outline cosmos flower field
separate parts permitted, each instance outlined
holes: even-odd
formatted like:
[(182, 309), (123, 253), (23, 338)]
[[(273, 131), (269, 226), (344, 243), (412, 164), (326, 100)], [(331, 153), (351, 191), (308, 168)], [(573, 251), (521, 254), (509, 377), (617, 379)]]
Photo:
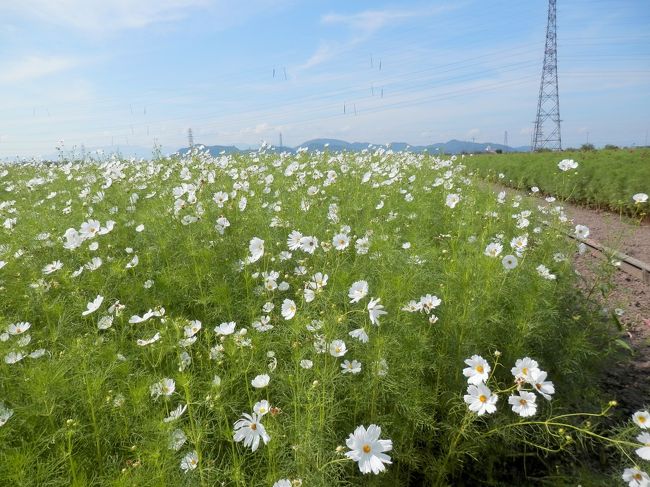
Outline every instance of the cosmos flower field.
[(643, 217), (648, 214), (648, 204), (639, 204), (648, 202), (648, 181), (650, 181), (650, 151), (646, 148), (563, 152), (563, 157), (581, 162), (579, 168), (567, 172), (557, 171), (558, 158), (556, 153), (550, 152), (512, 154), (469, 158), (466, 165), (476, 170), (483, 176), (515, 188), (526, 190), (537, 186), (542, 193), (594, 208), (603, 209), (627, 215), (634, 218)]
[(579, 248), (561, 232), (588, 235), (587, 228), (568, 220), (558, 202), (541, 205), (489, 190), (464, 166), (464, 159), (375, 150), (354, 154), (318, 153), (278, 154), (262, 151), (245, 155), (213, 157), (200, 151), (146, 162), (117, 160), (0, 165), (0, 481), (4, 485), (215, 486), (524, 485), (551, 475), (556, 485), (574, 485), (580, 463), (599, 436), (611, 438), (601, 476), (623, 486), (649, 463), (633, 450), (645, 442), (636, 438), (650, 422), (647, 411), (639, 411), (615, 430), (600, 421), (614, 407), (598, 388), (598, 377), (618, 350), (615, 331), (589, 300), (577, 293), (571, 261)]

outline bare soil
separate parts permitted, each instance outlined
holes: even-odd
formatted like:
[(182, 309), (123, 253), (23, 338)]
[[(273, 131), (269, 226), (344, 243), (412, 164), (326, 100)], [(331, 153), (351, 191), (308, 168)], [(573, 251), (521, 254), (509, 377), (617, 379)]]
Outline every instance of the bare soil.
[[(618, 270), (613, 277), (613, 288), (607, 296), (599, 298), (603, 307), (609, 311), (620, 310), (622, 314), (619, 319), (624, 329), (624, 338), (631, 348), (630, 358), (624, 358), (611, 365), (603, 381), (604, 388), (612, 394), (612, 399), (619, 401), (621, 412), (630, 413), (650, 405), (650, 287), (640, 280)], [(576, 224), (583, 224), (590, 228), (590, 238), (606, 246), (646, 263), (650, 263), (650, 225), (647, 221), (639, 223), (611, 213), (568, 205), (565, 205), (568, 214)], [(576, 260), (576, 269), (585, 279), (586, 289), (594, 284), (598, 276), (594, 270), (602, 261), (602, 254), (587, 252)]]

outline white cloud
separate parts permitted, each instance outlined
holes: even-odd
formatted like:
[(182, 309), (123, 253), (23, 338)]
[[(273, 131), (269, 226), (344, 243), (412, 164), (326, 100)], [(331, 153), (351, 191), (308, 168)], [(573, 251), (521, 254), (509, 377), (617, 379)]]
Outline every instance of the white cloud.
[(433, 16), (459, 7), (458, 5), (448, 6), (432, 7), (412, 9), (397, 9), (369, 10), (353, 14), (328, 14), (323, 16), (321, 20), (326, 24), (343, 24), (355, 31), (361, 32), (363, 36), (368, 36), (379, 30), (389, 24), (393, 25), (397, 22), (414, 18), (419, 18)]
[(184, 17), (189, 9), (209, 6), (211, 0), (60, 0), (56, 1), (48, 0), (21, 0), (14, 2), (5, 2), (0, 5), (0, 15), (4, 12), (12, 13), (58, 25), (63, 25), (90, 32), (104, 32), (132, 28), (140, 28), (154, 23), (178, 20)]
[(45, 56), (32, 55), (27, 57), (0, 71), (0, 83), (12, 83), (28, 81), (59, 72), (75, 67), (79, 64), (79, 60), (71, 57)]
[(302, 64), (296, 67), (296, 71), (302, 71), (324, 63), (337, 57), (346, 51), (351, 49), (368, 40), (380, 30), (388, 25), (393, 26), (401, 22), (419, 18), (434, 16), (452, 10), (460, 8), (464, 3), (458, 1), (455, 5), (409, 9), (398, 9), (368, 10), (351, 14), (344, 14), (330, 13), (321, 17), (321, 23), (328, 25), (343, 25), (349, 28), (353, 36), (344, 42), (322, 42), (314, 53)]

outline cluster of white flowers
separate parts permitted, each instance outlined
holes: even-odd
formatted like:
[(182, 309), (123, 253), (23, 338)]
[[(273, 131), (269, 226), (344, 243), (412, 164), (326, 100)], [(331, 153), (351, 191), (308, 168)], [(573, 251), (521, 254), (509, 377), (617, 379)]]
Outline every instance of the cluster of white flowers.
[[(650, 476), (646, 471), (642, 470), (636, 466), (629, 468), (625, 468), (621, 478), (628, 483), (629, 487), (650, 487)], [(642, 460), (650, 461), (650, 432), (643, 431), (635, 437), (640, 446), (634, 451)], [(632, 422), (642, 430), (650, 430), (650, 413), (646, 410), (636, 411), (632, 416)]]
[(404, 311), (413, 313), (418, 312), (423, 312), (429, 316), (429, 322), (433, 324), (437, 322), (439, 318), (431, 312), (438, 307), (442, 303), (441, 299), (434, 295), (428, 294), (421, 296), (419, 300), (410, 300), (405, 306), (401, 308)]
[[(537, 362), (527, 356), (522, 359), (518, 359), (511, 371), (514, 378), (514, 385), (505, 391), (515, 390), (518, 392), (509, 396), (508, 400), (513, 412), (523, 417), (528, 417), (536, 414), (537, 408), (535, 391), (547, 400), (551, 400), (551, 396), (556, 392), (552, 382), (546, 380), (547, 373), (541, 370)], [(479, 415), (495, 413), (498, 395), (492, 392), (487, 384), (491, 377), (490, 373), (492, 369), (488, 362), (479, 355), (474, 355), (464, 361), (467, 366), (462, 372), (467, 379), (469, 385), (464, 400), (470, 410)]]

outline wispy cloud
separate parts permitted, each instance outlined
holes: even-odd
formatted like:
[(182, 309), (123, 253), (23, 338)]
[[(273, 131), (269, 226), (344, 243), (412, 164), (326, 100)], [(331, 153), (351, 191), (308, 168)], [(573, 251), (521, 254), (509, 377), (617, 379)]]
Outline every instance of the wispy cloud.
[(210, 6), (210, 0), (60, 0), (56, 1), (48, 0), (22, 0), (17, 2), (3, 2), (0, 6), (0, 12), (11, 13), (29, 18), (33, 18), (53, 24), (67, 26), (90, 32), (103, 32), (144, 27), (154, 23), (174, 21), (184, 18), (191, 9)]
[(369, 36), (381, 29), (387, 25), (393, 25), (398, 22), (415, 18), (430, 17), (457, 8), (457, 5), (450, 6), (428, 7), (424, 8), (369, 10), (352, 14), (338, 14), (332, 13), (325, 15), (321, 19), (322, 23), (327, 24), (342, 24), (347, 26), (353, 30), (359, 32), (361, 36)]
[(70, 69), (80, 64), (80, 60), (71, 57), (43, 56), (33, 55), (27, 57), (0, 71), (0, 83), (12, 83), (28, 81), (46, 76)]
[(458, 2), (452, 5), (434, 7), (372, 10), (368, 10), (351, 14), (329, 13), (321, 17), (321, 23), (327, 25), (342, 25), (348, 27), (352, 35), (348, 40), (341, 42), (322, 42), (314, 53), (304, 63), (297, 67), (298, 71), (306, 70), (334, 59), (342, 53), (368, 40), (382, 29), (388, 26), (393, 26), (406, 21), (434, 16), (460, 8), (464, 2)]

